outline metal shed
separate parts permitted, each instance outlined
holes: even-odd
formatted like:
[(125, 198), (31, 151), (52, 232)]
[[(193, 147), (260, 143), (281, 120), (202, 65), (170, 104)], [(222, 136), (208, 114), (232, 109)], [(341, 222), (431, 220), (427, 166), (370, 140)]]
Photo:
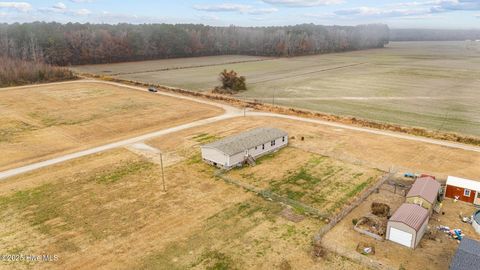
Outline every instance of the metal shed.
[(410, 248), (415, 248), (418, 244), (426, 231), (429, 219), (429, 214), (428, 210), (416, 204), (403, 203), (388, 221), (386, 238), (389, 240)]
[(278, 150), (284, 147), (288, 144), (288, 133), (282, 130), (274, 128), (257, 128), (239, 134), (216, 141), (212, 143), (201, 146), (202, 156), (203, 160), (208, 163), (224, 169), (229, 169), (243, 163), (250, 158), (254, 160), (259, 157)]
[(472, 203), (480, 206), (480, 182), (476, 181), (457, 177), (449, 176), (447, 180), (446, 186), (445, 197), (449, 198), (456, 199), (466, 202)]
[(406, 202), (408, 203), (415, 204), (419, 205), (423, 207), (431, 212), (437, 201), (438, 194), (441, 187), (440, 183), (435, 180), (434, 178), (430, 177), (421, 177), (423, 178), (418, 178), (412, 186), (406, 197)]

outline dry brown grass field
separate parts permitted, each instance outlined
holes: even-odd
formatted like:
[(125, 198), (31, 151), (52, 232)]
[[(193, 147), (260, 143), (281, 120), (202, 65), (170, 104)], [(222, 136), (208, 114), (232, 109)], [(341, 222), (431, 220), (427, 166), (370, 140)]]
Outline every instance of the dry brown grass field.
[[(118, 149), (86, 157), (7, 179), (0, 183), (0, 220), (1, 236), (0, 253), (53, 254), (60, 256), (58, 262), (33, 264), (1, 264), (2, 268), (28, 269), (34, 266), (40, 269), (62, 269), (66, 267), (78, 269), (108, 268), (123, 269), (203, 269), (211, 267), (262, 269), (268, 268), (293, 269), (363, 269), (360, 265), (333, 254), (314, 260), (311, 255), (313, 235), (324, 225), (323, 221), (305, 215), (301, 221), (293, 221), (284, 215), (286, 206), (268, 201), (214, 177), (215, 169), (203, 163), (199, 157), (199, 144), (258, 126), (270, 126), (285, 129), (292, 138), (290, 147), (260, 162), (257, 168), (266, 168), (277, 173), (279, 180), (290, 169), (285, 166), (288, 151), (292, 151), (292, 164), (298, 164), (290, 170), (298, 170), (313, 158), (326, 157), (324, 166), (345, 170), (345, 175), (361, 171), (367, 174), (377, 169), (392, 168), (432, 173), (441, 177), (447, 174), (473, 178), (480, 173), (480, 154), (472, 152), (364, 133), (282, 119), (244, 117), (186, 130), (146, 142), (150, 146), (161, 149), (165, 154), (167, 193), (162, 191), (160, 166), (154, 161), (124, 149)], [(254, 180), (266, 175), (254, 167), (241, 169), (232, 173), (253, 173), (246, 180)], [(348, 184), (339, 178), (339, 182), (344, 188), (342, 192), (347, 193), (362, 181)], [(320, 164), (316, 164), (309, 172), (314, 176), (323, 171)], [(330, 204), (317, 206), (328, 210)]]
[(363, 269), (359, 265), (332, 254), (315, 262), (311, 256), (311, 240), (315, 232), (323, 225), (322, 221), (308, 217), (298, 223), (287, 220), (280, 214), (286, 206), (265, 200), (214, 178), (214, 169), (200, 161), (197, 154), (191, 147), (199, 143), (193, 139), (168, 136), (166, 144), (162, 144), (162, 150), (176, 153), (182, 160), (166, 167), (167, 193), (162, 191), (160, 166), (124, 149), (120, 149), (79, 159), (10, 179), (0, 184), (0, 223), (2, 241), (0, 251), (6, 253), (37, 254), (56, 254), (60, 259), (52, 263), (1, 263), (2, 268), (28, 269), (34, 266), (39, 269), (96, 269), (100, 268), (119, 269), (203, 269), (211, 267), (227, 267), (231, 269), (301, 268), (306, 269)]
[(87, 65), (74, 67), (73, 70), (80, 72), (93, 73), (101, 75), (116, 76), (143, 73), (153, 73), (163, 71), (171, 70), (195, 68), (207, 66), (220, 66), (220, 68), (224, 65), (238, 63), (243, 63), (261, 61), (271, 59), (267, 57), (244, 56), (240, 55), (227, 55), (225, 56), (193, 57), (191, 58), (178, 58), (146, 61), (109, 64)]
[(100, 83), (88, 83), (79, 81), (69, 83), (53, 85), (40, 85), (20, 88), (4, 89), (0, 90), (0, 153), (0, 171), (63, 154), (84, 149), (129, 137), (221, 114), (223, 110), (215, 107), (187, 101)]
[[(399, 171), (426, 172), (436, 175), (440, 178), (446, 178), (449, 174), (467, 178), (477, 179), (480, 174), (480, 167), (475, 165), (480, 163), (480, 153), (446, 147), (367, 133), (289, 120), (266, 117), (247, 117), (223, 121), (183, 131), (178, 133), (180, 138), (186, 138), (207, 134), (212, 138), (224, 137), (253, 128), (263, 126), (277, 127), (289, 131), (289, 136), (296, 138), (290, 140), (290, 146), (307, 152), (333, 158), (345, 162), (370, 168), (375, 168), (384, 171), (394, 170)], [(167, 150), (173, 139), (162, 137), (151, 141), (148, 143), (161, 148), (167, 146)], [(305, 140), (301, 141), (302, 136)]]
[(231, 179), (254, 186), (262, 190), (267, 190), (279, 195), (305, 204), (327, 214), (335, 214), (366, 188), (378, 181), (383, 172), (348, 163), (293, 147), (288, 147), (275, 154), (268, 155), (258, 160), (256, 166), (231, 171), (224, 175)]
[[(75, 70), (84, 71), (105, 75), (104, 70), (111, 70), (120, 74), (111, 76), (117, 78), (183, 88), (196, 91), (209, 91), (219, 84), (217, 75), (225, 68), (234, 70), (247, 77), (248, 91), (240, 93), (237, 97), (272, 103), (275, 95), (275, 103), (283, 105), (348, 116), (353, 116), (377, 121), (480, 136), (480, 114), (477, 106), (480, 101), (480, 45), (463, 42), (392, 42), (386, 48), (320, 55), (286, 58), (275, 58), (263, 61), (195, 67), (178, 70), (157, 70), (170, 65), (175, 68), (182, 59), (175, 60), (175, 64), (170, 64), (169, 60), (160, 60), (156, 62), (137, 62), (118, 65), (76, 67)], [(192, 66), (201, 62), (213, 62), (207, 58), (199, 59), (184, 59), (184, 66)]]

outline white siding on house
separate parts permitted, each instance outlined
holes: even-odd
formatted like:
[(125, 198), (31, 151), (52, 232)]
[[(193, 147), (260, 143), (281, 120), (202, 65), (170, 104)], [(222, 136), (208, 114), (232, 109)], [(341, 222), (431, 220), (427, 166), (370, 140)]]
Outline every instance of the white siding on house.
[(278, 150), (279, 149), (288, 145), (288, 133), (279, 129), (271, 128), (258, 128), (233, 136), (229, 137), (201, 146), (203, 160), (206, 162), (224, 169), (229, 169), (244, 163), (249, 156), (250, 156), (256, 159), (264, 155)]
[(272, 147), (271, 142), (264, 143), (266, 144), (258, 145), (256, 148), (258, 149), (253, 148), (248, 150), (248, 154), (255, 158), (257, 158), (270, 152), (283, 147), (287, 145), (288, 143), (288, 136), (283, 137), (285, 138), (277, 138), (275, 141), (275, 145), (273, 146)]
[(242, 163), (247, 155), (245, 152), (241, 152), (229, 157), (229, 159), (228, 166), (231, 167), (236, 166), (238, 164)]
[(245, 161), (245, 158), (249, 155), (256, 159), (266, 154), (270, 153), (279, 149), (287, 145), (288, 143), (288, 136), (284, 136), (286, 137), (277, 138), (275, 141), (275, 145), (272, 146), (272, 141), (270, 141), (264, 144), (261, 144), (244, 152), (241, 152), (236, 154), (229, 157), (228, 167), (232, 167)]
[(202, 148), (202, 159), (207, 161), (213, 164), (214, 162), (217, 165), (221, 166), (228, 167), (228, 156), (221, 152), (215, 149), (207, 148)]

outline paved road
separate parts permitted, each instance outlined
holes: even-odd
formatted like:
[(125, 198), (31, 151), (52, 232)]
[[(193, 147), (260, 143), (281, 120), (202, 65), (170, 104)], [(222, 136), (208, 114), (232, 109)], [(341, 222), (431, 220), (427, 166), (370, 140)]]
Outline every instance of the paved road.
[[(70, 154), (44, 161), (5, 171), (0, 172), (0, 180), (56, 164), (93, 154), (120, 147), (122, 147), (179, 131), (212, 123), (227, 119), (243, 116), (243, 110), (224, 104), (186, 96), (171, 93), (159, 92), (156, 94), (187, 100), (219, 107), (225, 110), (223, 115), (197, 121), (169, 128), (113, 143)], [(246, 116), (253, 117), (271, 117), (287, 119), (328, 126), (361, 132), (391, 137), (413, 141), (426, 143), (453, 148), (476, 152), (480, 152), (480, 147), (475, 146), (414, 136), (405, 134), (353, 126), (332, 122), (314, 119), (264, 112), (247, 112)], [(140, 91), (147, 91), (145, 88), (130, 86), (112, 82), (107, 82), (91, 80), (84, 80), (81, 82), (100, 83), (104, 83), (128, 88)], [(57, 84), (67, 84), (73, 82), (62, 82)], [(19, 89), (17, 88), (8, 88), (11, 89)]]

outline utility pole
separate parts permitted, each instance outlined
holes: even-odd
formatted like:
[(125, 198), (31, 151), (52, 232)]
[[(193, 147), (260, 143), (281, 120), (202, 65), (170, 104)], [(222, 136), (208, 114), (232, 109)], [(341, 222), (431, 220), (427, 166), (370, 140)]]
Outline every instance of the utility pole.
[(275, 105), (275, 93), (276, 89), (274, 89), (273, 92), (273, 100), (272, 103), (274, 107)]
[(247, 107), (246, 103), (247, 105), (246, 96), (245, 94), (244, 99), (244, 108), (243, 113), (244, 111), (244, 118), (246, 115), (246, 105)]
[(162, 177), (163, 191), (166, 192), (165, 182), (164, 173), (163, 159), (162, 152), (160, 152), (159, 155), (160, 155), (161, 169)]

